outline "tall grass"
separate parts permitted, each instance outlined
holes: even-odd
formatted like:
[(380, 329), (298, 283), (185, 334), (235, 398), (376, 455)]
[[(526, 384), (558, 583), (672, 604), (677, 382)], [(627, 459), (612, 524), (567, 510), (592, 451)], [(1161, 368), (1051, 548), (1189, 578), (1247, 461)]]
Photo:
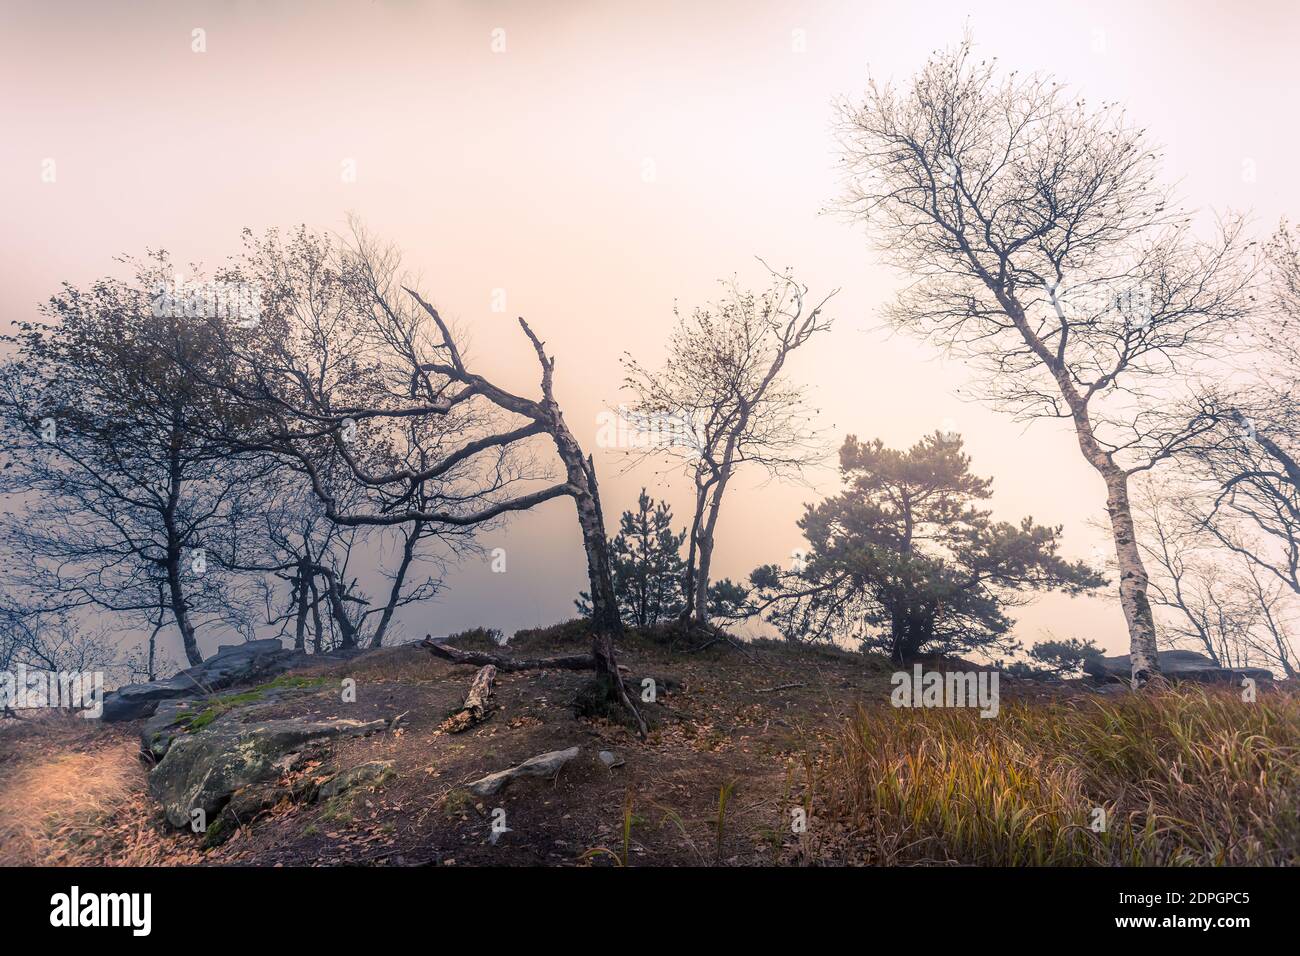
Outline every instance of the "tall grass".
[[(838, 849), (862, 862), (889, 864), (931, 862), (994, 865), (1267, 865), (1300, 863), (1300, 697), (1274, 692), (1247, 704), (1230, 690), (1197, 689), (1128, 695), (1120, 699), (1081, 698), (1052, 704), (1014, 703), (1003, 706), (997, 718), (983, 719), (972, 709), (863, 709), (845, 728), (822, 779), (826, 810), (849, 837)], [(1104, 811), (1105, 829), (1098, 830), (1097, 807)]]

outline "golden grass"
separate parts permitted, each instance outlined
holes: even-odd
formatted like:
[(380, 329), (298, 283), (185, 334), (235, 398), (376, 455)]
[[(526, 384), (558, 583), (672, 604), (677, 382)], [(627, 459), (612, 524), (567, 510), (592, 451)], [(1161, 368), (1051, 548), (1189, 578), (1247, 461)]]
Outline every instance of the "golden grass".
[[(983, 719), (972, 709), (863, 709), (842, 733), (822, 779), (827, 812), (848, 836), (840, 850), (860, 862), (891, 864), (929, 862), (993, 865), (1272, 865), (1300, 863), (1300, 698), (1275, 692), (1246, 704), (1232, 690), (1191, 689), (1104, 699), (1086, 697), (1054, 703), (1005, 704), (997, 718)], [(1093, 829), (1095, 808), (1105, 810), (1105, 831)]]
[(145, 770), (139, 761), (139, 744), (130, 733), (107, 730), (77, 718), (36, 721), (5, 737), (4, 743), (13, 747), (0, 771), (0, 865), (153, 865), (194, 862), (199, 854), (161, 829), (155, 805), (145, 793)]

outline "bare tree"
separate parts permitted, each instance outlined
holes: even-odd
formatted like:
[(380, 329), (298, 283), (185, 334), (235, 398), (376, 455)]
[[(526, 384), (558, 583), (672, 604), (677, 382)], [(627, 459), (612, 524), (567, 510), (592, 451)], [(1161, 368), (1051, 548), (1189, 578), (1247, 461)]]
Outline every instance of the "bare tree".
[[(70, 614), (34, 612), (20, 603), (14, 603), (12, 594), (0, 592), (0, 675), (10, 675), (21, 666), (33, 670), (58, 673), (100, 672), (109, 677), (116, 675), (132, 676), (132, 661), (120, 658), (115, 652), (111, 636), (102, 628), (88, 628), (80, 625)], [(20, 717), (12, 702), (7, 698), (5, 681), (0, 680), (0, 717)]]
[(949, 52), (936, 53), (903, 92), (871, 82), (862, 101), (840, 105), (849, 187), (842, 207), (871, 228), (886, 258), (913, 277), (887, 313), (895, 325), (919, 334), (982, 370), (986, 399), (1022, 419), (1057, 418), (1071, 421), (1083, 456), (1105, 483), (1107, 513), (1117, 555), (1120, 599), (1129, 632), (1135, 686), (1158, 674), (1155, 626), (1148, 596), (1148, 576), (1135, 533), (1128, 486), (1133, 475), (1153, 468), (1213, 426), (1212, 415), (1168, 415), (1175, 375), (1219, 352), (1233, 325), (1246, 311), (1250, 271), (1245, 265), (1241, 222), (1223, 220), (1212, 240), (1197, 239), (1189, 217), (1155, 181), (1160, 157), (1115, 104), (1094, 109), (1047, 76), (999, 76), (994, 62), (975, 60), (968, 39)]
[(1244, 366), (1203, 388), (1196, 398), (1202, 408), (1211, 410), (1219, 426), (1189, 448), (1183, 458), (1214, 485), (1212, 505), (1204, 516), (1205, 526), (1225, 548), (1251, 563), (1255, 569), (1300, 595), (1300, 349), (1295, 338), (1300, 329), (1300, 233), (1283, 224), (1267, 244), (1266, 283), (1245, 325)]
[(1239, 537), (1235, 538), (1238, 549), (1225, 549), (1222, 542), (1230, 534), (1221, 522), (1213, 532), (1207, 527), (1206, 512), (1213, 502), (1213, 489), (1184, 482), (1160, 482), (1144, 480), (1135, 491), (1135, 510), (1144, 556), (1152, 571), (1150, 592), (1153, 604), (1167, 613), (1158, 616), (1164, 643), (1176, 646), (1191, 645), (1204, 652), (1216, 665), (1226, 667), (1264, 666), (1279, 669), (1288, 677), (1295, 676), (1295, 656), (1291, 641), (1291, 621), (1295, 613), (1295, 597), (1284, 584), (1269, 579), (1254, 560), (1242, 556), (1256, 550)]
[(190, 664), (202, 661), (196, 634), (205, 626), (237, 626), (241, 611), (234, 581), (217, 563), (231, 515), (266, 471), (265, 464), (202, 437), (222, 411), (212, 392), (184, 373), (187, 365), (210, 361), (217, 340), (157, 288), (172, 284), (174, 270), (164, 254), (135, 265), (134, 282), (104, 279), (84, 290), (67, 286), (44, 310), (48, 321), (19, 323), (19, 333), (4, 339), (15, 350), (0, 370), (0, 428), (4, 433), (5, 462), (0, 484), (9, 512), (0, 528), (12, 575), (26, 591), (32, 610), (55, 614), (87, 606), (153, 620), (163, 611), (174, 624)]
[[(586, 554), (592, 598), (593, 667), (617, 699), (644, 725), (626, 690), (616, 664), (612, 639), (621, 632), (594, 466), (566, 424), (553, 388), (555, 361), (522, 317), (518, 324), (536, 354), (541, 372), (540, 399), (516, 395), (474, 370), (449, 324), (417, 290), (404, 286), (397, 253), (356, 232), (352, 249), (302, 231), (285, 243), (274, 233), (252, 242), (236, 272), (265, 290), (266, 315), (251, 335), (225, 335), (227, 362), (212, 378), (242, 412), (224, 420), (239, 423), (225, 438), (238, 448), (275, 455), (307, 480), (329, 521), (341, 527), (418, 529), (419, 536), (461, 532), (559, 497), (573, 498)], [(534, 438), (549, 438), (564, 474), (558, 482), (538, 463)]]
[[(309, 488), (292, 476), (280, 473), (264, 483), (258, 499), (237, 522), (241, 534), (231, 537), (232, 552), (221, 560), (226, 568), (260, 576), (268, 626), (279, 626), (281, 635), (292, 623), (294, 647), (305, 650), (309, 615), (312, 622), (312, 646), (314, 650), (382, 645), (399, 609), (431, 598), (439, 591), (441, 575), (418, 580), (413, 576), (431, 561), (425, 543), (436, 539), (450, 555), (472, 546), (472, 541), (452, 541), (453, 534), (433, 534), (430, 525), (419, 521), (387, 528), (346, 527), (331, 523)], [(372, 601), (350, 569), (356, 554), (363, 555), (362, 565), (377, 572), (386, 593), (382, 602)], [(396, 549), (396, 562), (389, 568), (379, 559), (382, 552)]]
[(796, 476), (825, 454), (809, 428), (803, 390), (783, 374), (789, 356), (832, 323), (822, 312), (834, 292), (813, 306), (806, 302), (807, 290), (788, 273), (773, 273), (773, 285), (757, 295), (730, 282), (724, 300), (679, 318), (662, 368), (652, 370), (630, 356), (624, 356), (625, 384), (637, 396), (632, 415), (652, 435), (648, 447), (639, 454), (669, 454), (685, 469), (693, 481), (694, 505), (687, 538), (688, 550), (683, 579), (683, 593), (688, 597), (682, 616), (704, 626), (709, 622), (711, 565), (719, 516), (727, 488), (737, 470), (749, 464), (765, 470), (771, 477)]

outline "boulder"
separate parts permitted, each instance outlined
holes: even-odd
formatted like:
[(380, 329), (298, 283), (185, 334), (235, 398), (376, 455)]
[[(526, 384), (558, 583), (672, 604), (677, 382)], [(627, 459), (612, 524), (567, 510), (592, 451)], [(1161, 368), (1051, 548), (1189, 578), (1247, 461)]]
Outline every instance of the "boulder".
[(237, 644), (221, 646), (212, 657), (165, 680), (124, 686), (104, 695), (102, 720), (108, 722), (136, 719), (153, 715), (161, 701), (206, 694), (228, 687), (267, 679), (309, 661), (307, 655), (284, 647), (277, 637)]
[[(1171, 680), (1187, 680), (1199, 682), (1239, 684), (1242, 678), (1247, 677), (1258, 680), (1272, 680), (1273, 676), (1269, 670), (1258, 668), (1225, 668), (1217, 665), (1206, 655), (1190, 650), (1169, 650), (1158, 652), (1158, 663), (1163, 676)], [(1121, 656), (1089, 658), (1083, 665), (1085, 673), (1102, 681), (1127, 681), (1132, 680), (1130, 655)]]
[(202, 704), (191, 698), (179, 698), (157, 702), (155, 713), (148, 718), (141, 730), (141, 738), (142, 752), (156, 760), (161, 760), (176, 737), (186, 732), (183, 722), (183, 715), (190, 714), (202, 709)]
[(359, 736), (386, 729), (387, 721), (277, 719), (257, 722), (216, 721), (197, 734), (182, 734), (174, 737), (163, 758), (149, 774), (149, 789), (154, 798), (161, 802), (168, 821), (175, 826), (189, 826), (191, 810), (201, 809), (211, 821), (236, 791), (278, 776), (283, 759), (306, 745), (342, 736)]
[(317, 691), (317, 686), (311, 683), (276, 686), (274, 681), (251, 690), (233, 690), (228, 694), (216, 694), (206, 697), (188, 697), (159, 701), (153, 715), (146, 720), (141, 729), (142, 751), (157, 761), (163, 758), (173, 741), (179, 736), (193, 732), (213, 722), (236, 720), (247, 722), (253, 712), (262, 707), (294, 696)]
[(564, 765), (578, 755), (580, 748), (575, 746), (566, 750), (545, 753), (531, 758), (514, 767), (488, 775), (469, 784), (467, 788), (473, 795), (482, 797), (496, 794), (500, 789), (517, 777), (554, 777)]

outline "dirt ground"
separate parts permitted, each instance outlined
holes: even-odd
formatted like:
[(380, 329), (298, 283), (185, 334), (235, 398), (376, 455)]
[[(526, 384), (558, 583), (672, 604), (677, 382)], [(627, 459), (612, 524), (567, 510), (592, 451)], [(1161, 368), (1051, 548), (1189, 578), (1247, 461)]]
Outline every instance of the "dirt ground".
[[(797, 648), (775, 643), (693, 645), (687, 640), (629, 634), (618, 650), (638, 694), (646, 674), (656, 678), (656, 703), (643, 705), (656, 724), (645, 742), (616, 720), (575, 718), (573, 700), (589, 674), (559, 670), (500, 673), (490, 719), (458, 735), (438, 731), (445, 717), (459, 706), (476, 668), (446, 663), (413, 644), (370, 652), (352, 661), (303, 671), (328, 680), (259, 711), (259, 717), (308, 714), (363, 719), (402, 717), (391, 731), (339, 741), (302, 772), (320, 777), (372, 760), (392, 761), (397, 776), (378, 787), (361, 787), (322, 803), (284, 802), (241, 825), (225, 844), (208, 849), (200, 836), (169, 827), (145, 788), (148, 765), (139, 755), (138, 723), (104, 724), (71, 716), (7, 722), (0, 732), (0, 863), (282, 865), (761, 865), (815, 862), (813, 845), (791, 829), (798, 808), (812, 812), (808, 782), (845, 721), (860, 707), (888, 706), (891, 666), (881, 659), (830, 649)], [(582, 750), (554, 779), (518, 779), (492, 797), (477, 800), (464, 787), (468, 782), (542, 753), (577, 746)], [(570, 627), (520, 634), (505, 653), (540, 656), (585, 650), (585, 638)], [(347, 678), (356, 682), (356, 702), (344, 703), (340, 689)], [(610, 769), (597, 756), (612, 750), (624, 763)], [(506, 830), (493, 836), (495, 818)]]

